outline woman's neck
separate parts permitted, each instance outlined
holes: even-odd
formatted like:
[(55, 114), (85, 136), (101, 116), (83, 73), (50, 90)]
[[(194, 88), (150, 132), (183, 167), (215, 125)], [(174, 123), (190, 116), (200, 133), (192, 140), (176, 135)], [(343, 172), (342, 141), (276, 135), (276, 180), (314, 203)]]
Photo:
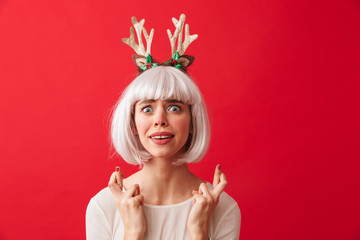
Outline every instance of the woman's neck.
[(146, 180), (150, 178), (152, 182), (158, 185), (163, 185), (174, 184), (183, 182), (185, 178), (192, 174), (189, 169), (187, 164), (175, 165), (170, 162), (165, 161), (157, 159), (153, 159), (143, 165), (143, 169), (140, 171)]
[(140, 192), (145, 196), (145, 203), (156, 205), (167, 205), (182, 202), (192, 197), (192, 190), (197, 190), (202, 181), (190, 171), (187, 164), (175, 165), (170, 161), (165, 161), (162, 159), (151, 159), (149, 162), (145, 163), (142, 169), (124, 181), (126, 185), (131, 185), (136, 183), (140, 185)]

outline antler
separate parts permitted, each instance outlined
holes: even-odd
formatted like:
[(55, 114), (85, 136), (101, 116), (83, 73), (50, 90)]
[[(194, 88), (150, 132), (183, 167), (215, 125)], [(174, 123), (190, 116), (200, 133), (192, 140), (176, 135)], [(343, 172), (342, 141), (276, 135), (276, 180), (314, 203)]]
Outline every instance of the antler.
[(172, 35), (170, 30), (168, 29), (167, 31), (171, 45), (172, 55), (176, 52), (175, 49), (175, 44), (177, 37), (178, 39), (178, 44), (177, 51), (181, 57), (182, 54), (183, 55), (186, 50), (191, 43), (198, 38), (198, 34), (190, 35), (189, 32), (189, 26), (187, 23), (185, 26), (185, 39), (183, 43), (182, 40), (182, 36), (183, 28), (186, 16), (182, 13), (178, 21), (176, 18), (172, 18), (172, 21), (176, 28), (174, 34)]
[[(137, 54), (145, 56), (150, 55), (152, 39), (153, 39), (154, 29), (151, 29), (150, 34), (149, 36), (145, 28), (143, 27), (144, 25), (145, 20), (143, 18), (139, 23), (136, 18), (137, 17), (133, 17), (132, 16), (131, 21), (134, 27), (132, 27), (130, 27), (130, 38), (124, 38), (123, 37), (122, 42), (130, 46)], [(141, 34), (143, 29), (144, 31), (144, 35), (147, 45), (146, 51), (142, 41), (142, 37)], [(138, 41), (139, 44), (136, 43), (134, 35), (134, 28), (136, 32)]]

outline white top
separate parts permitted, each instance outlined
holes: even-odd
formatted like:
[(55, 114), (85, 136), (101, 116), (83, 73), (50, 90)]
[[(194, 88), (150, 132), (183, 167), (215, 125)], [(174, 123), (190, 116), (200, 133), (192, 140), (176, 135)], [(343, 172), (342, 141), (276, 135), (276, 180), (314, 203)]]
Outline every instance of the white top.
[[(187, 240), (188, 238), (186, 225), (188, 216), (193, 205), (192, 198), (180, 203), (171, 205), (154, 205), (144, 204), (143, 209), (147, 225), (144, 240)], [(119, 211), (117, 210), (114, 198), (109, 188), (107, 187), (94, 196), (89, 202), (86, 213), (86, 234), (87, 240), (122, 240), (124, 236), (124, 226)], [(224, 191), (220, 196), (218, 205), (214, 213), (209, 230), (209, 236), (211, 240), (238, 240), (240, 232), (240, 210), (235, 200), (226, 193)]]

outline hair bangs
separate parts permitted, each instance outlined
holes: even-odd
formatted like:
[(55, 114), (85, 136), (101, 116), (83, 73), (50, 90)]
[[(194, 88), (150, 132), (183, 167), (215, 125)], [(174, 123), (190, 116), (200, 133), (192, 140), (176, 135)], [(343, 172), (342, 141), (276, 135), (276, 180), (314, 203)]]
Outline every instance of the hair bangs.
[[(194, 103), (194, 97), (189, 85), (192, 85), (192, 81), (189, 77), (178, 70), (171, 67), (156, 67), (156, 68), (146, 71), (140, 75), (134, 80), (133, 84), (132, 95), (130, 101), (134, 103), (134, 102), (145, 99), (163, 100), (170, 99), (178, 100), (190, 105)], [(169, 68), (171, 69), (164, 69)]]

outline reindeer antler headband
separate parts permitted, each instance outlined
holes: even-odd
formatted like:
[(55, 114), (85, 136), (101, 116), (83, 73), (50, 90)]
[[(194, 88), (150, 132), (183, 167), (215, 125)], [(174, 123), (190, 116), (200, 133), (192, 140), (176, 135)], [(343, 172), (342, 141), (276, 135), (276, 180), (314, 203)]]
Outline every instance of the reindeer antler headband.
[[(185, 51), (192, 42), (198, 38), (198, 34), (190, 35), (189, 32), (189, 26), (187, 23), (185, 26), (185, 38), (183, 43), (182, 38), (184, 24), (186, 16), (182, 13), (179, 19), (173, 18), (172, 19), (175, 29), (173, 36), (168, 28), (167, 33), (170, 40), (172, 58), (164, 63), (154, 63), (151, 54), (150, 56), (151, 49), (151, 45), (154, 33), (154, 29), (151, 29), (149, 36), (144, 26), (145, 19), (142, 19), (139, 23), (136, 18), (137, 17), (132, 17), (131, 22), (132, 20), (133, 27), (130, 27), (130, 38), (123, 38), (121, 41), (133, 48), (137, 54), (133, 55), (132, 58), (135, 65), (139, 67), (139, 71), (143, 71), (156, 66), (161, 65), (171, 65), (179, 69), (184, 70), (193, 63), (195, 57), (188, 55), (184, 55)], [(142, 39), (142, 32), (144, 33), (144, 37), (147, 45), (145, 50)], [(136, 32), (138, 43), (136, 43), (134, 33), (134, 28)], [(177, 50), (175, 52), (175, 47), (176, 39), (178, 42)]]

